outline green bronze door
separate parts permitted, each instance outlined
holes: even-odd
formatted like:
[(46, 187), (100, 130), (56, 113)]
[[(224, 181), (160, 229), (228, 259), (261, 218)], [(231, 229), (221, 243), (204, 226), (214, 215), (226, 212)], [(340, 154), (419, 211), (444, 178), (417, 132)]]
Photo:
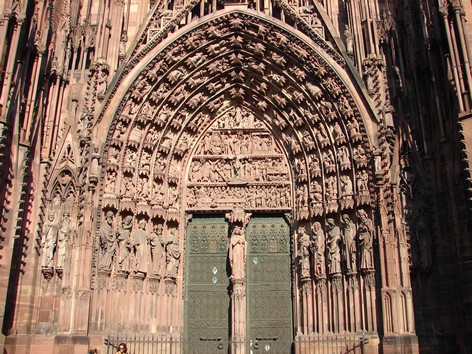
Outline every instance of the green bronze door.
[(186, 261), (185, 312), (185, 336), (186, 346), (185, 353), (228, 353), (230, 299), (228, 291), (229, 281), (227, 269), (228, 225), (224, 218), (198, 218), (194, 217), (187, 226), (186, 248), (187, 252)]
[(248, 248), (247, 263), (247, 336), (249, 343), (249, 353), (275, 353), (286, 354), (291, 352), (291, 345), (293, 337), (291, 287), (290, 232), (289, 227), (282, 217), (252, 217), (246, 229), (246, 236)]

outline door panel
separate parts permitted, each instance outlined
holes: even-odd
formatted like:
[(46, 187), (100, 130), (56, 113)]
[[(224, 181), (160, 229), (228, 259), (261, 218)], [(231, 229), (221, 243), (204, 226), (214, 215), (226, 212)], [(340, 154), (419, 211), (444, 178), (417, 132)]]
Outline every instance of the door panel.
[(219, 218), (195, 218), (188, 224), (186, 246), (187, 253), (186, 264), (186, 283), (185, 338), (188, 343), (185, 353), (227, 353), (229, 334), (229, 325), (230, 299), (228, 291), (229, 283), (227, 269), (228, 226), (223, 217)]
[(282, 217), (272, 218), (252, 218), (246, 229), (246, 235), (248, 246), (247, 271), (247, 337), (249, 341), (249, 352), (254, 353), (262, 352), (286, 354), (291, 352), (292, 332), (292, 313), (290, 259), (290, 229)]

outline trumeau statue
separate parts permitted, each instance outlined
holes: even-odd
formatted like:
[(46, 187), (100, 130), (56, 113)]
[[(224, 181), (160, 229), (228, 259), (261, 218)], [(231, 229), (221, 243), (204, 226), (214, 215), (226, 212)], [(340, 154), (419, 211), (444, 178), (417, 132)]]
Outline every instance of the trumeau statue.
[(240, 226), (234, 226), (231, 236), (228, 255), (230, 263), (231, 269), (231, 278), (235, 280), (239, 280), (244, 279), (245, 275), (246, 253), (246, 243), (244, 229)]

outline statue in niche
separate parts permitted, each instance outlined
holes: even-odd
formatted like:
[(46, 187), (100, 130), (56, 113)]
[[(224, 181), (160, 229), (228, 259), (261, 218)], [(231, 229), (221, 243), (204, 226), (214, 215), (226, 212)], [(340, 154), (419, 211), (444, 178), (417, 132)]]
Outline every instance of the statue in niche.
[(340, 251), (341, 237), (340, 227), (336, 226), (335, 222), (333, 218), (327, 218), (327, 241), (328, 257), (327, 259), (329, 274), (336, 274), (341, 273), (341, 255)]
[(154, 275), (159, 275), (160, 273), (162, 259), (163, 253), (163, 228), (162, 224), (155, 224), (153, 230), (149, 235), (149, 239), (148, 240), (150, 248), (151, 262), (150, 272)]
[(100, 99), (102, 99), (105, 94), (108, 87), (107, 79), (108, 75), (108, 71), (104, 69), (103, 68), (100, 72), (99, 76), (97, 79), (97, 97)]
[(169, 188), (168, 193), (168, 206), (171, 207), (177, 208), (178, 207), (179, 197), (180, 197), (179, 188), (174, 186), (173, 186)]
[(298, 227), (298, 241), (299, 247), (298, 252), (300, 268), (300, 274), (302, 279), (310, 277), (310, 249), (311, 243), (310, 238), (306, 231), (304, 227)]
[(359, 166), (365, 165), (367, 162), (367, 157), (365, 151), (363, 147), (359, 145), (359, 146), (354, 148), (353, 151), (353, 156)]
[(65, 263), (66, 254), (70, 236), (70, 216), (68, 212), (65, 212), (63, 216), (62, 222), (60, 228), (58, 232), (58, 238), (57, 245), (58, 249), (57, 268), (63, 268)]
[(296, 154), (301, 151), (300, 148), (300, 147), (296, 139), (292, 136), (284, 133), (283, 136), (289, 147), (291, 151), (295, 154)]
[(115, 245), (115, 233), (113, 227), (114, 211), (108, 211), (105, 215), (104, 221), (102, 223), (99, 233), (100, 255), (99, 263), (98, 265), (99, 269), (108, 271), (111, 270), (111, 266), (116, 252)]
[(332, 133), (335, 141), (338, 145), (346, 142), (346, 139), (344, 134), (342, 131), (341, 127), (338, 122), (335, 122), (332, 131)]
[(303, 185), (300, 185), (296, 193), (297, 194), (297, 198), (296, 203), (297, 201), (297, 207), (300, 209), (305, 207), (309, 204), (307, 203), (308, 195), (307, 187), (304, 183)]
[(111, 146), (108, 153), (108, 163), (111, 164), (118, 164), (119, 152), (119, 150), (115, 147)]
[(342, 222), (341, 226), (345, 249), (346, 267), (348, 272), (356, 272), (356, 242), (355, 238), (356, 234), (356, 226), (354, 222), (350, 218), (348, 214), (342, 214)]
[(338, 155), (337, 155), (341, 170), (345, 170), (350, 169), (350, 160), (349, 153), (347, 147), (343, 145), (338, 150)]
[(333, 200), (337, 199), (338, 194), (337, 187), (337, 180), (335, 176), (331, 176), (327, 178), (326, 191), (327, 199), (329, 200)]
[(369, 219), (367, 214), (365, 210), (361, 209), (358, 213), (359, 218), (358, 231), (358, 237), (360, 256), (360, 269), (365, 270), (373, 269), (373, 234), (374, 230), (372, 221)]
[(51, 211), (48, 216), (48, 220), (45, 225), (42, 241), (41, 243), (43, 252), (41, 264), (43, 268), (48, 268), (53, 266), (53, 260), (56, 248), (57, 237), (58, 233), (58, 224), (55, 218), (55, 214)]
[(358, 171), (356, 175), (356, 181), (359, 194), (368, 194), (368, 175), (366, 171), (365, 170), (363, 171)]
[(122, 220), (120, 229), (117, 233), (118, 251), (118, 268), (120, 271), (124, 271), (128, 272), (130, 268), (130, 260), (129, 256), (131, 252), (131, 245), (130, 238), (132, 226), (133, 216), (129, 215)]
[(333, 152), (330, 150), (328, 150), (323, 152), (323, 161), (327, 172), (334, 172), (335, 170), (335, 162)]
[(118, 121), (116, 125), (115, 130), (113, 134), (113, 139), (120, 140), (122, 136), (126, 133), (127, 129), (127, 128), (122, 121)]
[(132, 149), (128, 149), (126, 159), (126, 164), (131, 166), (135, 164), (137, 156), (137, 152), (136, 151)]
[(111, 170), (113, 171), (108, 171), (106, 179), (106, 182), (104, 191), (107, 193), (114, 193), (115, 189), (116, 181), (116, 175), (117, 175), (116, 171)]
[(312, 245), (313, 243), (314, 265), (313, 263), (315, 277), (319, 278), (324, 277), (325, 273), (325, 235), (320, 223), (315, 221), (312, 226), (312, 238), (313, 236)]
[(148, 241), (148, 236), (146, 230), (146, 220), (143, 219), (138, 222), (138, 229), (133, 231), (133, 245), (135, 256), (135, 269), (134, 269), (136, 273), (140, 272), (141, 273), (147, 273), (148, 255), (148, 251), (147, 247)]
[(319, 126), (318, 124), (318, 129), (315, 129), (315, 135), (320, 144), (321, 147), (324, 147), (328, 145), (329, 143), (329, 139), (327, 135), (326, 130), (322, 124), (320, 124)]
[(316, 203), (316, 204), (324, 202), (323, 201), (322, 187), (317, 181), (313, 181), (311, 191), (311, 199), (312, 203)]
[(150, 191), (149, 188), (149, 184), (147, 178), (143, 177), (140, 177), (138, 180), (139, 185), (138, 188), (138, 196), (142, 199), (147, 199), (149, 196)]
[(128, 100), (125, 105), (122, 112), (124, 115), (133, 116), (136, 114), (139, 108), (139, 105), (134, 102), (133, 100), (129, 99)]
[(310, 171), (312, 178), (315, 177), (321, 176), (321, 171), (319, 158), (317, 156), (313, 155), (311, 155), (310, 158)]
[(121, 190), (121, 196), (123, 197), (132, 198), (135, 190), (135, 187), (132, 176), (126, 175), (125, 174), (122, 181)]
[(176, 278), (180, 261), (180, 250), (179, 241), (177, 236), (174, 230), (170, 230), (169, 236), (166, 242), (166, 263), (167, 263), (165, 276), (169, 278)]
[(354, 52), (353, 44), (353, 40), (351, 32), (347, 24), (346, 23), (344, 33), (346, 45), (346, 52), (349, 57), (353, 56)]
[(246, 255), (246, 243), (244, 231), (242, 227), (236, 224), (233, 229), (231, 236), (229, 250), (229, 258), (231, 269), (231, 279), (236, 280), (240, 280), (244, 279), (245, 275)]
[(352, 182), (349, 176), (347, 175), (343, 175), (340, 177), (341, 187), (341, 193), (342, 197), (349, 196), (351, 196), (353, 193), (353, 187)]
[(140, 163), (140, 168), (145, 169), (150, 169), (151, 160), (151, 156), (149, 152), (145, 151), (143, 151), (141, 156)]
[(352, 119), (347, 122), (347, 126), (349, 135), (350, 136), (352, 141), (355, 142), (361, 139), (362, 136), (360, 132), (360, 127), (358, 122), (356, 119)]

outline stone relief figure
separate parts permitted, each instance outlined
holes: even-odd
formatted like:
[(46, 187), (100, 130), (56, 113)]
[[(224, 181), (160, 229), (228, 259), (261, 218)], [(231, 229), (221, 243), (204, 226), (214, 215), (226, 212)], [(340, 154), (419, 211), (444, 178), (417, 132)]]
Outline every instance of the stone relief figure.
[(229, 258), (231, 269), (231, 279), (237, 280), (238, 279), (244, 279), (245, 274), (246, 254), (246, 244), (245, 235), (243, 230), (241, 226), (235, 226), (232, 233), (230, 242), (229, 251)]
[(178, 268), (180, 261), (180, 250), (179, 241), (177, 236), (174, 230), (171, 230), (168, 238), (166, 242), (166, 263), (167, 263), (165, 276), (170, 278), (174, 278), (177, 276)]
[(353, 119), (347, 122), (347, 128), (352, 141), (355, 142), (361, 139), (362, 138), (362, 134), (360, 132), (360, 127), (358, 121), (355, 119)]
[(104, 189), (106, 193), (114, 193), (116, 184), (116, 175), (117, 175), (116, 171), (109, 171), (107, 174), (106, 180), (105, 189)]
[(341, 236), (340, 227), (336, 226), (335, 222), (333, 218), (327, 218), (327, 248), (328, 252), (327, 255), (327, 259), (329, 274), (334, 274), (341, 273), (341, 255), (340, 250)]
[(360, 256), (360, 268), (363, 270), (373, 269), (373, 222), (369, 219), (365, 210), (361, 209), (358, 213), (359, 218), (358, 231), (358, 237)]
[(116, 252), (115, 241), (115, 234), (113, 228), (114, 211), (108, 211), (105, 216), (104, 220), (102, 224), (99, 232), (100, 254), (99, 262), (98, 267), (102, 270), (110, 270)]
[(313, 155), (311, 155), (310, 158), (310, 164), (309, 169), (310, 167), (310, 173), (313, 179), (314, 176), (315, 177), (321, 176), (321, 173), (320, 162), (317, 156)]
[(107, 80), (108, 74), (107, 70), (101, 70), (101, 71), (97, 80), (97, 96), (99, 99), (103, 98), (108, 87)]
[(322, 155), (325, 168), (327, 172), (334, 172), (336, 168), (335, 163), (333, 152), (330, 150), (326, 150), (328, 151), (324, 151)]
[(66, 254), (70, 236), (70, 220), (69, 213), (65, 212), (63, 216), (63, 220), (62, 221), (61, 226), (58, 232), (58, 238), (57, 245), (58, 249), (57, 268), (63, 268), (65, 263)]
[(127, 215), (122, 221), (120, 229), (117, 233), (118, 249), (118, 269), (122, 271), (129, 271), (129, 256), (131, 252), (131, 245), (130, 238), (132, 226), (132, 222), (133, 218), (131, 215)]
[(341, 127), (338, 122), (335, 122), (333, 127), (332, 130), (332, 134), (334, 138), (335, 141), (338, 145), (346, 142), (346, 139)]
[(158, 275), (160, 274), (161, 265), (163, 253), (163, 238), (162, 240), (163, 232), (163, 228), (162, 224), (155, 224), (153, 230), (154, 231), (149, 234), (148, 243), (149, 241), (151, 260), (151, 265), (150, 270), (151, 274)]
[(345, 248), (346, 268), (348, 272), (356, 272), (356, 243), (355, 239), (356, 233), (356, 226), (354, 222), (350, 218), (348, 214), (342, 214), (342, 222), (341, 226), (344, 246)]
[(353, 194), (353, 187), (352, 182), (349, 176), (347, 175), (343, 175), (340, 177), (341, 187), (341, 194), (344, 198), (344, 196), (349, 196)]
[(138, 222), (138, 229), (134, 230), (132, 236), (133, 234), (133, 245), (135, 256), (135, 269), (134, 269), (136, 273), (140, 272), (141, 273), (147, 273), (148, 255), (147, 242), (148, 244), (148, 236), (146, 230), (146, 221), (143, 219)]
[(299, 227), (298, 232), (298, 241), (299, 245), (298, 252), (300, 268), (300, 274), (301, 278), (306, 278), (310, 277), (310, 252), (311, 240), (304, 227)]
[(320, 222), (314, 222), (312, 226), (312, 233), (313, 241), (312, 239), (313, 248), (314, 260), (313, 264), (315, 277), (319, 278), (324, 277), (325, 273), (325, 235), (322, 227), (321, 226)]
[(345, 170), (350, 169), (351, 165), (349, 154), (347, 147), (344, 145), (340, 147), (339, 148), (337, 154), (338, 161), (340, 165), (341, 170)]
[(53, 260), (55, 252), (58, 233), (58, 224), (55, 219), (55, 215), (52, 211), (48, 216), (48, 220), (46, 223), (43, 233), (42, 243), (41, 243), (43, 251), (42, 260), (41, 264), (43, 268), (52, 267), (53, 263)]

